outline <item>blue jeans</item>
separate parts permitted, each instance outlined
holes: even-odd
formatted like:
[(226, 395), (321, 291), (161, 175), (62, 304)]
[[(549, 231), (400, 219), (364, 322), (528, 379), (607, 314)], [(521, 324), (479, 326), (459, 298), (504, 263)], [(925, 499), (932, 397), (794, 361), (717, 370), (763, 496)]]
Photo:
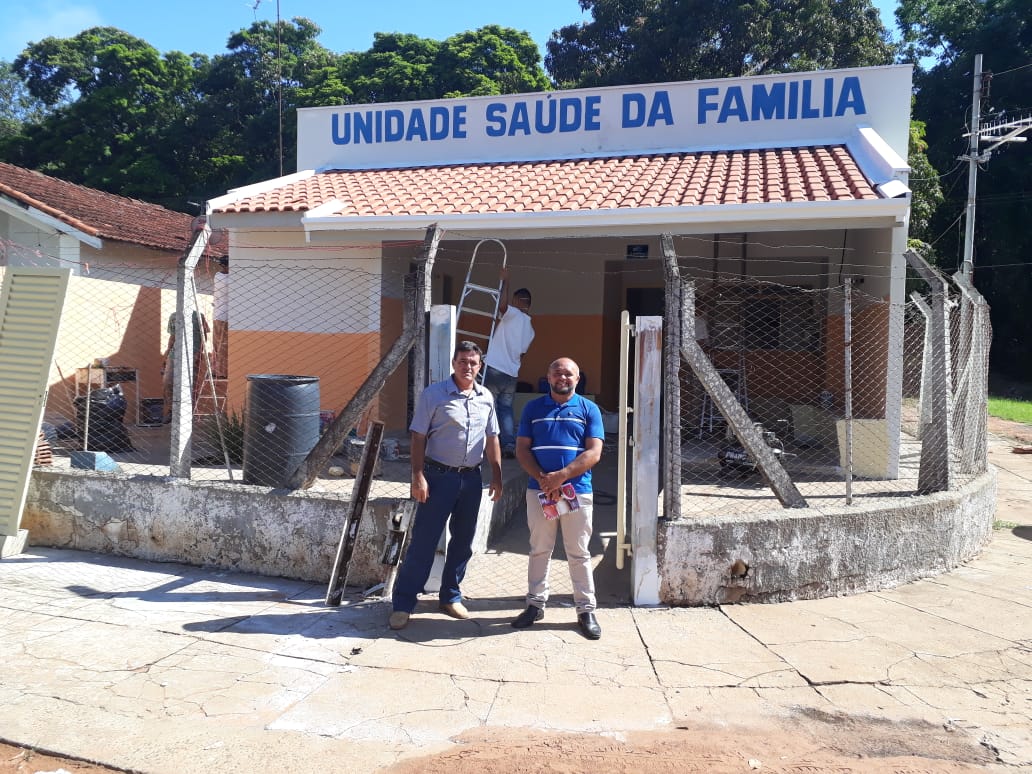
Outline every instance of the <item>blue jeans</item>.
[(414, 520), (410, 543), (396, 581), (392, 599), (394, 611), (412, 612), (430, 574), (438, 544), (446, 524), (450, 534), (439, 594), (440, 603), (453, 603), (463, 601), (459, 586), (463, 578), (471, 555), (483, 485), (479, 468), (463, 472), (442, 472), (428, 467), (423, 470), (430, 490), (427, 501), (419, 505)]
[(515, 436), (514, 417), (512, 408), (518, 377), (509, 375), (493, 367), (487, 366), (484, 378), (484, 386), (491, 391), (495, 399), (496, 411), (500, 428), (500, 443), (503, 450), (515, 447)]

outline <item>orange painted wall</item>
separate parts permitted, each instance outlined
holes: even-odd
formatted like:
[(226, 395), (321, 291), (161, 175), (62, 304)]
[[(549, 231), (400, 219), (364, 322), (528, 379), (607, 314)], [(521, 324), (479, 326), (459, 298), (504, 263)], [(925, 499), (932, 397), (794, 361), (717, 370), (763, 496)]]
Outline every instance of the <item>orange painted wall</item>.
[[(385, 423), (386, 432), (407, 430), (408, 392), (409, 373), (406, 359), (387, 381), (380, 396), (378, 409), (379, 419)], [(380, 356), (384, 356), (400, 335), (403, 328), (403, 301), (397, 298), (384, 297), (381, 302)]]
[[(77, 276), (71, 276), (56, 347), (45, 413), (54, 418), (57, 414), (71, 420), (74, 416), (75, 371), (99, 359), (106, 359), (111, 365), (138, 369), (138, 398), (162, 397), (161, 367), (166, 340), (166, 319), (162, 310), (174, 306), (175, 291)], [(130, 402), (136, 398), (133, 386), (125, 384), (125, 393)], [(126, 418), (135, 421), (135, 412), (131, 409)], [(207, 297), (201, 297), (202, 308)]]
[[(532, 314), (532, 320), (535, 331), (535, 338), (523, 359), (519, 379), (532, 384), (532, 389), (536, 392), (538, 379), (546, 375), (549, 364), (558, 357), (569, 357), (576, 361), (587, 378), (587, 392), (595, 393), (600, 387), (602, 375), (602, 363), (603, 319), (601, 315), (566, 315)], [(611, 356), (618, 358), (618, 351)]]
[[(852, 350), (853, 414), (859, 418), (881, 418), (885, 413), (889, 317), (889, 305), (885, 303), (870, 306), (854, 312), (852, 324)], [(826, 388), (835, 395), (837, 406), (842, 407), (845, 387), (844, 366), (844, 344), (843, 317), (839, 315), (829, 315), (826, 325)]]
[[(792, 403), (814, 403), (824, 386), (823, 360), (821, 354), (816, 352), (800, 352), (776, 350), (757, 350), (744, 353), (748, 395), (750, 399), (761, 398), (776, 398)], [(737, 368), (738, 354), (734, 352), (717, 351), (710, 354), (717, 368)]]
[(251, 374), (274, 374), (316, 376), (320, 379), (320, 407), (338, 412), (367, 377), (371, 368), (381, 357), (381, 337), (379, 333), (349, 334), (309, 334), (293, 332), (243, 331), (229, 329), (230, 364), (227, 407), (242, 413), (247, 392), (247, 376)]

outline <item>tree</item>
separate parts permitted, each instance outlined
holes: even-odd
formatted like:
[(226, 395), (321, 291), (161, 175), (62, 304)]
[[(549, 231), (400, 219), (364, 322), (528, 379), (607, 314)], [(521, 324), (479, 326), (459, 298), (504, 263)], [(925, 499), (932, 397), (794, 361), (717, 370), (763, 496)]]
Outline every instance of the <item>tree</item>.
[(908, 162), (911, 168), (909, 182), (913, 193), (910, 211), (909, 236), (911, 240), (926, 245), (934, 238), (930, 230), (933, 215), (942, 202), (944, 198), (939, 176), (927, 157), (926, 126), (922, 121), (912, 120), (910, 124), (910, 134), (908, 148)]
[(490, 24), (479, 29), (458, 34), (440, 42), (408, 34), (376, 34), (370, 51), (349, 55), (342, 59), (338, 81), (350, 88), (347, 103), (372, 103), (541, 91), (551, 85), (541, 66), (537, 46), (527, 33)]
[(146, 196), (154, 200), (176, 195), (178, 170), (164, 136), (164, 129), (193, 108), (191, 101), (181, 96), (189, 93), (193, 75), (190, 59), (177, 51), (162, 57), (151, 45), (115, 28), (91, 28), (70, 39), (47, 38), (30, 46), (14, 61), (13, 68), (31, 95), (51, 110), (39, 123), (26, 125), (18, 135), (6, 139), (0, 149), (6, 159), (71, 181), (128, 196)]
[(310, 79), (323, 77), (337, 66), (337, 57), (316, 41), (321, 29), (308, 19), (298, 17), (288, 22), (260, 21), (231, 35), (227, 43), (228, 53), (213, 57), (198, 75), (197, 86), (201, 96), (194, 125), (193, 163), (199, 167), (197, 196), (211, 195), (214, 187), (229, 188), (277, 176), (283, 171), (291, 171), (296, 153), (295, 109), (299, 92), (308, 89)]
[[(974, 55), (984, 53), (984, 70), (997, 73), (986, 77), (981, 111), (983, 124), (1027, 114), (1032, 46), (1032, 21), (1027, 0), (902, 0), (896, 14), (908, 56), (919, 62), (918, 57), (935, 56), (935, 63), (927, 69), (919, 67), (914, 81), (918, 91), (914, 115), (927, 125), (928, 156), (935, 167), (954, 170), (953, 185), (931, 220), (931, 232), (942, 235), (936, 246), (940, 264), (949, 271), (960, 267), (963, 229), (957, 222), (965, 211), (967, 166), (956, 159), (967, 152)], [(1032, 234), (1026, 225), (1032, 220), (1032, 150), (1026, 145), (1003, 145), (978, 172), (974, 254), (974, 281), (991, 305), (994, 336), (992, 355), (993, 367), (1019, 378), (1032, 378)]]
[(349, 103), (371, 103), (429, 99), (438, 95), (434, 77), (434, 66), (442, 45), (438, 42), (411, 34), (393, 33), (375, 33), (373, 45), (368, 51), (351, 55), (342, 62), (341, 81), (350, 85)]
[(547, 45), (546, 68), (560, 86), (591, 86), (754, 75), (770, 73), (885, 64), (892, 61), (893, 50), (876, 10), (869, 0), (754, 0), (745, 3), (728, 0), (579, 0), (583, 10), (592, 12), (592, 22), (563, 27), (553, 34)]
[(43, 120), (48, 111), (46, 105), (40, 100), (33, 97), (20, 77), (14, 72), (11, 63), (0, 60), (0, 140), (18, 135), (26, 125), (36, 124)]
[(474, 96), (543, 91), (552, 85), (541, 68), (537, 46), (527, 33), (494, 25), (488, 26), (458, 34), (448, 38), (442, 43), (434, 68), (438, 94), (443, 97)]

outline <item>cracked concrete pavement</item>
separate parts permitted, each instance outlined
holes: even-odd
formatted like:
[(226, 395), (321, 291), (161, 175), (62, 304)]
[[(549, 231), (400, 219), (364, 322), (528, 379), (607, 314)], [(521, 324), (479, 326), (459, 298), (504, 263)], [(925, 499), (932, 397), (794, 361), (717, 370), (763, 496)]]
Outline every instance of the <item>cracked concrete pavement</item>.
[(999, 470), (998, 529), (983, 555), (953, 572), (877, 593), (792, 603), (681, 609), (600, 609), (604, 638), (591, 643), (576, 633), (570, 608), (550, 607), (544, 620), (525, 632), (508, 626), (523, 605), (519, 598), (472, 600), (470, 621), (447, 619), (427, 600), (403, 632), (387, 630), (388, 603), (347, 595), (340, 609), (323, 606), (324, 588), (300, 582), (42, 548), (0, 562), (0, 648), (5, 655), (0, 690), (0, 739), (127, 769), (154, 772), (378, 770), (411, 758), (450, 751), (462, 735), (507, 729), (542, 734), (622, 735), (672, 730), (686, 723), (722, 728), (799, 722), (822, 716), (934, 729), (985, 753), (985, 769), (1032, 768), (1032, 455), (1010, 454), (1011, 442), (993, 436), (989, 455)]

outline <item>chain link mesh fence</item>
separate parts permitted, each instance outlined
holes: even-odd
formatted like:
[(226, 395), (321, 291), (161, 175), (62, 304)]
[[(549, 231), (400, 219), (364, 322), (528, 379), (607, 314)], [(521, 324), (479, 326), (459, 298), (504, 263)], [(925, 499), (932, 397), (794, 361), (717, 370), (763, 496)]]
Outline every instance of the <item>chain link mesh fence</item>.
[[(60, 327), (42, 428), (53, 466), (164, 476), (169, 474), (177, 418), (172, 394), (177, 360), (173, 340), (178, 330), (192, 337), (193, 356), (187, 369), (191, 405), (188, 426), (178, 428), (191, 447), (189, 477), (196, 480), (233, 481), (281, 488), (402, 331), (404, 287), (420, 243), (395, 244), (393, 260), (369, 260), (358, 250), (313, 250), (299, 254), (263, 247), (234, 260), (233, 268), (205, 256), (186, 285), (197, 311), (189, 324), (177, 328), (177, 269), (175, 259), (74, 266)], [(374, 482), (374, 497), (408, 498), (407, 426), (409, 397), (406, 368), (397, 370), (378, 391), (337, 453), (321, 467), (313, 489), (350, 495), (369, 420), (381, 420), (387, 427)], [(55, 265), (47, 256), (21, 255), (21, 265)]]
[[(692, 367), (690, 358), (681, 357), (676, 382), (666, 386), (679, 392), (679, 433), (668, 446), (681, 496), (666, 509), (670, 518), (777, 510), (787, 503), (769, 483), (781, 469), (787, 476), (786, 488), (797, 493), (809, 507), (832, 507), (955, 487), (986, 469), (986, 390), (990, 336), (987, 307), (973, 290), (939, 276), (937, 281), (944, 289), (934, 298), (930, 282), (912, 268), (907, 276), (912, 298), (901, 309), (866, 293), (854, 282), (817, 290), (755, 280), (725, 278), (698, 286), (688, 281), (675, 294), (695, 299), (683, 307), (683, 337), (691, 336), (704, 354), (703, 367)], [(719, 378), (776, 461), (774, 470), (766, 469), (723, 410), (714, 389), (705, 386), (710, 378)], [(944, 311), (939, 329), (928, 323), (928, 309), (937, 302)]]
[[(585, 364), (586, 386), (608, 419), (616, 419), (618, 315), (622, 307), (647, 315), (666, 313), (665, 328), (681, 328), (697, 343), (711, 367), (809, 507), (840, 507), (856, 500), (908, 496), (929, 488), (927, 476), (945, 453), (950, 488), (985, 470), (985, 402), (990, 336), (987, 306), (963, 281), (908, 270), (906, 302), (895, 306), (849, 282), (815, 290), (780, 280), (723, 275), (672, 290), (659, 263), (614, 258), (604, 242), (577, 245), (577, 265), (569, 268), (568, 245), (544, 242), (521, 246), (514, 266), (535, 292), (537, 339), (521, 373), (523, 399), (532, 399), (550, 359), (569, 353)], [(192, 422), (179, 430), (191, 439), (190, 477), (214, 482), (243, 481), (281, 487), (293, 468), (349, 402), (402, 333), (406, 294), (422, 245), (416, 241), (339, 247), (299, 246), (272, 233), (247, 236), (255, 244), (236, 244), (229, 271), (217, 260), (203, 257), (187, 287), (199, 312), (197, 325), (181, 326), (200, 342), (190, 368)], [(174, 259), (81, 265), (71, 280), (42, 426), (56, 467), (78, 465), (76, 451), (104, 451), (124, 473), (168, 476), (173, 444), (165, 366), (170, 322), (178, 306)], [(783, 504), (678, 343), (665, 388), (669, 415), (666, 461), (679, 463), (680, 497), (663, 499), (669, 516), (675, 501), (682, 517), (779, 510)], [(383, 421), (386, 430), (370, 498), (409, 499), (408, 423), (414, 393), (408, 381), (420, 366), (410, 360), (390, 376), (363, 410), (353, 432), (320, 469), (313, 488), (349, 498), (369, 421)], [(511, 568), (479, 574), (492, 594), (520, 594), (525, 580), (525, 539), (512, 530), (492, 536), (490, 552), (512, 557)], [(433, 274), (434, 298), (457, 302), (473, 243), (442, 242)], [(576, 287), (605, 298), (601, 315), (575, 317), (547, 300), (553, 289), (561, 296)], [(603, 468), (614, 465), (618, 439), (608, 431), (595, 502), (603, 525), (614, 500), (613, 480)], [(670, 307), (692, 285), (693, 313), (677, 326)], [(554, 579), (561, 589), (567, 573), (557, 549)], [(600, 557), (610, 536), (602, 525), (595, 553)], [(943, 324), (933, 325), (937, 307)]]

